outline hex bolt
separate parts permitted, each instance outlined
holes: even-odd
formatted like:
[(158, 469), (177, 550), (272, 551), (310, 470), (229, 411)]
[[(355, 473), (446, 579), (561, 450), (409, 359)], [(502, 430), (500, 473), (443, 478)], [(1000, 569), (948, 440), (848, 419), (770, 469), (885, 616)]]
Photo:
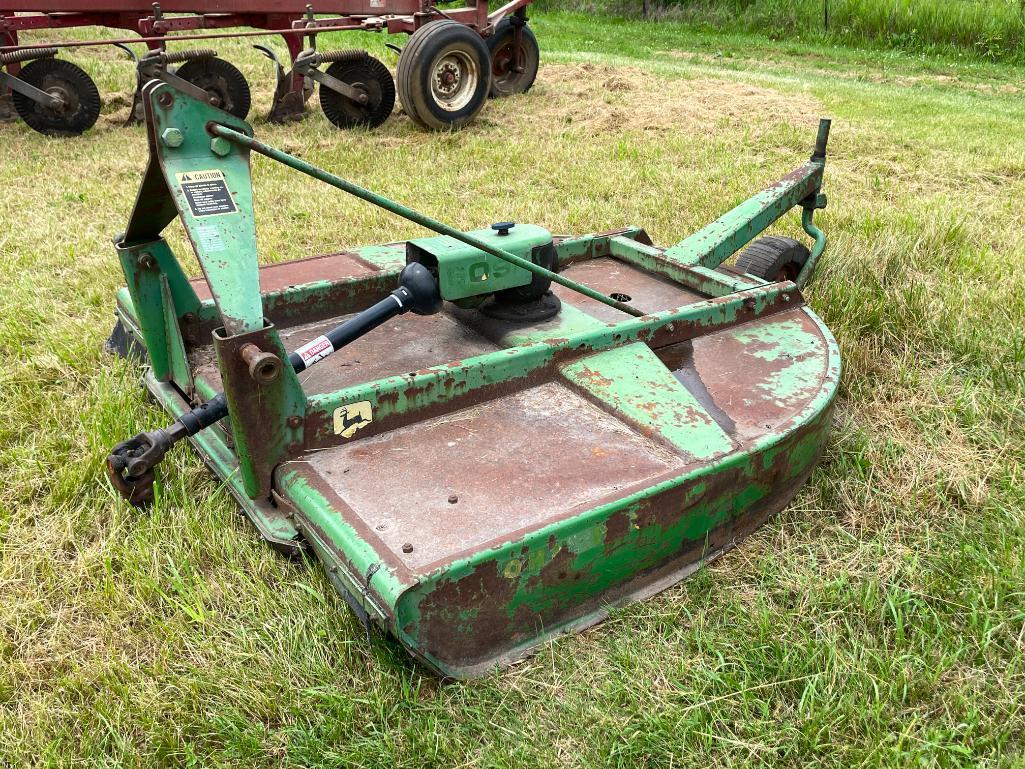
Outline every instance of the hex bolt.
[(215, 154), (222, 157), (228, 155), (231, 150), (231, 143), (222, 137), (214, 137), (211, 141), (210, 149)]
[(455, 494), (451, 494), (448, 498), (448, 502), (451, 504), (456, 504), (458, 501), (458, 496)]
[(402, 545), (402, 552), (407, 554), (412, 553), (414, 549), (412, 543), (406, 543)]
[(294, 415), (287, 418), (287, 425), (291, 428), (296, 428), (300, 427), (303, 423), (303, 418), (297, 415)]
[(180, 147), (184, 141), (184, 135), (178, 128), (167, 128), (162, 132), (161, 137), (164, 144), (169, 147), (174, 148)]
[(255, 344), (247, 343), (241, 347), (239, 352), (242, 360), (248, 366), (251, 377), (259, 383), (264, 384), (272, 382), (278, 378), (283, 368), (281, 360), (278, 356), (261, 350)]

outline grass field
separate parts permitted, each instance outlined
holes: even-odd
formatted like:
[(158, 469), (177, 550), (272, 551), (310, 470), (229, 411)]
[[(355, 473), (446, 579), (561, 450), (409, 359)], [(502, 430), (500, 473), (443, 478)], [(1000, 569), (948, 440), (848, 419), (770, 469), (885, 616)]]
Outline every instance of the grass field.
[[(657, 243), (672, 244), (806, 158), (820, 114), (834, 118), (822, 225), (832, 240), (808, 297), (839, 339), (846, 366), (833, 438), (821, 466), (790, 507), (732, 553), (693, 578), (581, 635), (561, 639), (511, 670), (471, 683), (438, 682), (381, 637), (371, 643), (313, 563), (285, 561), (267, 548), (191, 452), (179, 451), (165, 461), (160, 505), (142, 516), (118, 500), (100, 470), (110, 445), (163, 418), (142, 396), (137, 368), (101, 353), (122, 276), (109, 241), (126, 223), (147, 149), (141, 127), (123, 128), (132, 71), (112, 50), (74, 56), (96, 76), (110, 105), (97, 128), (79, 140), (47, 140), (14, 123), (0, 126), (0, 565), (0, 766), (368, 766), (372, 767), (1021, 766), (1025, 763), (1025, 215), (1025, 69), (865, 52), (625, 22), (594, 28), (583, 15), (537, 14), (545, 64), (533, 92), (489, 105), (481, 121), (458, 135), (424, 135), (398, 114), (375, 133), (337, 133), (317, 111), (299, 126), (255, 125), (265, 140), (466, 229), (508, 217), (578, 234), (630, 223), (645, 225)], [(405, 223), (257, 159), (254, 176), (263, 262), (418, 235)], [(242, 44), (220, 48), (252, 78), (261, 114), (269, 101), (269, 67)], [(392, 66), (396, 58), (375, 37), (368, 42)], [(178, 254), (188, 250), (176, 225), (170, 237)], [(778, 231), (797, 234), (795, 219)]]
[[(756, 33), (780, 40), (813, 40), (862, 46), (871, 44), (881, 48), (926, 53), (946, 52), (955, 56), (969, 56), (1023, 62), (1025, 58), (1025, 2), (1021, 0), (649, 0), (651, 18), (684, 21), (693, 26), (724, 31)], [(643, 0), (541, 0), (543, 7), (559, 10), (610, 12), (635, 17), (641, 16)]]

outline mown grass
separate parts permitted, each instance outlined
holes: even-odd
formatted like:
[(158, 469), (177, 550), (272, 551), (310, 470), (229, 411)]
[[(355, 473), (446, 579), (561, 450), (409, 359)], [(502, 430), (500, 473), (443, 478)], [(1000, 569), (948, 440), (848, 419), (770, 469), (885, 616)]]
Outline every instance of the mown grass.
[[(993, 59), (1022, 61), (1025, 54), (1025, 5), (1019, 0), (651, 0), (650, 17), (660, 21), (670, 20), (708, 29), (763, 34), (779, 40), (808, 40), (859, 46), (869, 43), (884, 49), (894, 48), (925, 53), (943, 52)], [(593, 2), (589, 0), (542, 0), (543, 8), (640, 16), (643, 6), (641, 0), (614, 0), (610, 2)]]
[[(375, 133), (338, 133), (316, 112), (298, 126), (255, 125), (264, 139), (466, 229), (508, 217), (574, 233), (637, 222), (660, 243), (675, 242), (806, 157), (819, 113), (835, 118), (826, 187), (831, 203), (820, 219), (832, 242), (808, 297), (841, 342), (846, 368), (835, 431), (822, 466), (788, 509), (734, 552), (697, 576), (581, 635), (560, 640), (509, 671), (470, 683), (438, 682), (381, 637), (371, 643), (313, 563), (285, 561), (265, 546), (191, 452), (177, 452), (165, 462), (159, 506), (143, 516), (121, 503), (104, 483), (100, 464), (109, 445), (163, 418), (143, 397), (135, 367), (101, 353), (121, 275), (109, 239), (125, 225), (146, 153), (142, 129), (116, 126), (127, 106), (117, 100), (96, 130), (78, 140), (47, 140), (18, 125), (0, 125), (0, 356), (0, 764), (15, 766), (780, 766), (1013, 766), (1022, 764), (1025, 622), (1025, 319), (1022, 216), (1025, 168), (1021, 69), (780, 43), (749, 35), (714, 36), (625, 21), (591, 30), (584, 17), (536, 14), (546, 64), (531, 94), (491, 104), (480, 122), (458, 135), (424, 135), (398, 115)], [(259, 159), (254, 170), (262, 261), (279, 261), (351, 245), (411, 237), (417, 229)], [(131, 69), (110, 50), (77, 55), (106, 92), (129, 92)], [(219, 46), (256, 84), (259, 114), (270, 97), (266, 64), (240, 44)], [(179, 255), (188, 251), (176, 226), (171, 239)], [(393, 65), (378, 37), (367, 42)]]

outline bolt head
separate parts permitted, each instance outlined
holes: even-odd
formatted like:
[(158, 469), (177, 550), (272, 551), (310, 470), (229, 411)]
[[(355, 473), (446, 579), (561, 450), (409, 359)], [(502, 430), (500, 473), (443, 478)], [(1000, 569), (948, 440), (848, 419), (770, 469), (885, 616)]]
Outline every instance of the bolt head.
[(174, 148), (180, 147), (184, 141), (184, 135), (178, 128), (167, 128), (162, 132), (161, 137), (164, 144), (169, 147)]
[(228, 155), (231, 150), (231, 143), (222, 137), (217, 137), (212, 138), (210, 147), (212, 152), (217, 155), (222, 157)]
[(287, 418), (287, 425), (292, 428), (297, 428), (301, 426), (303, 422), (302, 417), (294, 415)]
[(408, 554), (413, 552), (413, 545), (410, 543), (406, 543), (402, 545), (402, 552)]

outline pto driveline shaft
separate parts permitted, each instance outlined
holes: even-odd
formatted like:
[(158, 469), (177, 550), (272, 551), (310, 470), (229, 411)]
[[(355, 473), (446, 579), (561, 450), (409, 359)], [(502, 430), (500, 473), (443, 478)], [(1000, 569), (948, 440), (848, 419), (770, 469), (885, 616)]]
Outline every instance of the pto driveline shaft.
[[(411, 300), (408, 289), (400, 287), (386, 298), (294, 351), (288, 355), (288, 361), (296, 373), (300, 373), (379, 326), (391, 318), (406, 311)], [(226, 395), (222, 392), (178, 418), (175, 424), (165, 430), (173, 436), (172, 444), (195, 434), (219, 421), (228, 415), (228, 404)]]
[[(296, 373), (300, 373), (394, 317), (412, 308), (414, 299), (408, 288), (401, 286), (387, 297), (289, 354), (288, 361)], [(226, 396), (223, 392), (177, 419), (185, 428), (184, 438), (190, 436), (228, 416), (228, 405)]]
[[(116, 488), (128, 499), (137, 505), (148, 502), (152, 495), (153, 469), (172, 446), (225, 418), (230, 411), (226, 394), (221, 392), (203, 404), (181, 415), (168, 427), (142, 433), (115, 446), (107, 460), (108, 472)], [(373, 330), (391, 318), (409, 311), (419, 314), (433, 314), (442, 307), (438, 285), (425, 266), (414, 262), (405, 268), (400, 277), (400, 286), (385, 298), (289, 354), (288, 361), (296, 373), (304, 371), (343, 347)]]

